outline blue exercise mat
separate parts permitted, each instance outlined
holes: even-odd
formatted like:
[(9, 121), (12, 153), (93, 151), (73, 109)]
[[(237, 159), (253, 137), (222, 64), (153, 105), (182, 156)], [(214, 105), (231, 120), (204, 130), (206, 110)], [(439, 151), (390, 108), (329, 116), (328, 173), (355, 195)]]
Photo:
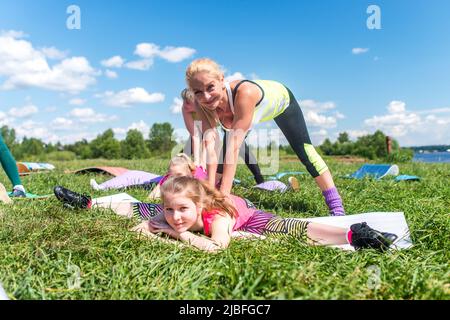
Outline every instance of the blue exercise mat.
[(421, 178), (417, 176), (407, 175), (400, 175), (395, 178), (396, 181), (420, 181)]
[(296, 175), (300, 175), (305, 174), (305, 172), (293, 171), (286, 171), (284, 172), (280, 172), (273, 176), (267, 176), (266, 179), (269, 180), (279, 180), (283, 177), (287, 175), (291, 176)]
[(344, 177), (356, 179), (362, 179), (368, 177), (376, 179), (380, 179), (387, 175), (391, 175), (396, 176), (399, 174), (399, 169), (397, 165), (383, 164), (365, 164), (360, 167), (357, 171), (352, 174)]

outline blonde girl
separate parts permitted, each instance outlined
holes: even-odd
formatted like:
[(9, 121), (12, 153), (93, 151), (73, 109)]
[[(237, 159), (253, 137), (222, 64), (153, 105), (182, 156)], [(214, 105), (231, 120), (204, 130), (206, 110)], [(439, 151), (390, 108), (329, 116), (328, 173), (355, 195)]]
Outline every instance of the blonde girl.
[[(365, 222), (354, 224), (348, 229), (316, 223), (294, 218), (283, 218), (257, 209), (248, 205), (245, 199), (232, 195), (228, 198), (218, 190), (210, 187), (207, 182), (185, 176), (169, 178), (161, 187), (163, 211), (139, 226), (134, 230), (145, 230), (154, 234), (163, 233), (203, 250), (212, 252), (229, 247), (231, 239), (231, 233), (238, 230), (261, 235), (276, 235), (293, 236), (311, 245), (337, 245), (349, 243), (357, 249), (365, 248), (386, 249), (396, 240), (396, 235), (377, 231), (369, 227)], [(197, 232), (205, 234), (208, 238), (197, 235)]]
[(165, 182), (169, 177), (186, 176), (192, 176), (198, 179), (206, 179), (207, 175), (203, 168), (200, 166), (196, 166), (194, 162), (190, 158), (190, 157), (183, 153), (179, 153), (170, 160), (167, 172), (150, 193), (148, 197), (150, 199), (160, 199), (160, 188)]

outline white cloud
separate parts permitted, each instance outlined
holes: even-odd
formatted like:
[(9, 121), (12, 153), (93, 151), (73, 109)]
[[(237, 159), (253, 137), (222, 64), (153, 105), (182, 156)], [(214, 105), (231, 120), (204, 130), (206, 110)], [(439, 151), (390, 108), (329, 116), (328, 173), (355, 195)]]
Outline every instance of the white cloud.
[(182, 112), (182, 110), (183, 100), (177, 97), (175, 97), (171, 106), (170, 107), (171, 112), (174, 114), (178, 114)]
[(22, 31), (10, 30), (0, 30), (0, 36), (14, 38), (16, 39), (28, 37), (29, 36)]
[(136, 46), (134, 54), (146, 59), (150, 59), (155, 57), (159, 57), (167, 61), (174, 63), (182, 61), (191, 57), (195, 54), (196, 50), (191, 48), (185, 47), (177, 47), (167, 46), (162, 49), (157, 45), (153, 43), (141, 43)]
[(322, 144), (324, 140), (328, 137), (328, 133), (327, 130), (323, 129), (318, 130), (320, 131), (315, 131), (311, 132), (311, 138), (313, 145), (318, 145)]
[(48, 130), (47, 126), (40, 122), (36, 122), (31, 120), (27, 120), (14, 127), (16, 133), (19, 140), (25, 137), (31, 137), (35, 138), (40, 139), (45, 142), (52, 141), (57, 142), (58, 136), (52, 133)]
[(89, 108), (76, 108), (72, 109), (69, 115), (78, 119), (76, 120), (82, 123), (103, 123), (117, 120), (119, 118), (116, 116), (109, 116), (104, 114), (96, 113), (93, 109)]
[(387, 108), (388, 108), (389, 113), (393, 113), (391, 114), (398, 113), (403, 113), (405, 112), (405, 108), (406, 104), (404, 102), (400, 101), (395, 101), (395, 100), (390, 102)]
[(353, 140), (355, 140), (360, 137), (363, 136), (370, 134), (369, 131), (365, 130), (346, 130), (344, 131), (348, 133), (350, 139)]
[(56, 117), (51, 123), (51, 127), (56, 130), (73, 130), (72, 125), (73, 127), (74, 122), (72, 120), (61, 117)]
[(331, 128), (336, 126), (337, 122), (335, 117), (321, 115), (315, 112), (311, 111), (306, 111), (304, 114), (306, 123), (309, 125), (313, 126)]
[[(408, 111), (405, 102), (394, 100), (389, 103), (387, 107), (388, 113), (384, 115), (377, 115), (365, 120), (364, 124), (368, 127), (381, 130), (386, 134), (398, 139), (401, 145), (416, 145), (439, 144), (447, 144), (450, 139), (450, 131), (448, 128), (450, 121), (450, 108), (441, 108), (418, 111)], [(449, 115), (445, 116), (447, 112)]]
[(341, 113), (336, 111), (335, 114), (336, 119), (343, 119), (346, 117)]
[(165, 47), (159, 54), (160, 57), (170, 62), (174, 63), (182, 61), (191, 57), (195, 54), (196, 50), (192, 49), (193, 48), (181, 47)]
[(136, 46), (136, 47), (134, 54), (139, 56), (143, 58), (151, 58), (159, 54), (159, 46), (155, 45), (157, 44), (149, 43), (141, 43)]
[(36, 87), (45, 89), (72, 93), (76, 93), (86, 89), (90, 85), (96, 82), (97, 71), (91, 67), (88, 60), (84, 57), (75, 57), (67, 58), (52, 66), (48, 64), (46, 55), (41, 51), (35, 49), (29, 41), (23, 40), (10, 36), (1, 35), (0, 38), (0, 76), (7, 78), (0, 86), (3, 90), (10, 90), (20, 88)]
[(114, 79), (118, 78), (118, 74), (115, 72), (111, 70), (107, 69), (105, 72), (106, 77), (112, 79)]
[(139, 104), (146, 104), (162, 102), (165, 98), (164, 94), (160, 93), (151, 93), (147, 92), (144, 88), (137, 87), (126, 90), (121, 91), (116, 93), (111, 91), (107, 91), (102, 95), (104, 99), (103, 100), (106, 105), (118, 107), (128, 107), (132, 105)]
[(5, 113), (1, 111), (0, 112), (0, 124), (1, 126), (5, 125), (9, 125), (11, 122), (12, 118), (10, 117)]
[(369, 51), (369, 48), (353, 48), (352, 50), (352, 54), (356, 55), (365, 53)]
[(342, 119), (346, 117), (342, 113), (335, 111), (333, 115), (325, 114), (336, 108), (336, 104), (332, 101), (322, 102), (315, 101), (315, 100), (306, 99), (299, 102), (299, 104), (303, 112), (306, 122), (308, 126), (312, 126), (326, 128), (331, 128), (336, 127), (338, 119)]
[(299, 102), (300, 107), (304, 110), (308, 110), (319, 112), (335, 109), (336, 107), (335, 103), (331, 101), (323, 102), (318, 102), (314, 100), (307, 99)]
[(112, 129), (115, 135), (120, 136), (125, 135), (127, 131), (127, 129), (123, 128), (114, 128)]
[(245, 79), (245, 78), (243, 74), (239, 72), (236, 72), (232, 74), (225, 77), (225, 81), (232, 82), (230, 81)]
[(40, 50), (44, 55), (46, 57), (50, 59), (59, 60), (66, 58), (68, 53), (65, 51), (61, 51), (54, 47), (45, 47)]
[(143, 59), (141, 60), (131, 61), (125, 64), (126, 67), (130, 69), (138, 70), (143, 71), (148, 70), (153, 64), (153, 59)]
[(123, 65), (125, 61), (121, 56), (116, 55), (108, 59), (102, 60), (101, 63), (104, 66), (108, 68), (121, 68)]
[(38, 113), (39, 109), (34, 105), (30, 105), (32, 104), (17, 108), (15, 107), (10, 109), (8, 113), (9, 115), (10, 116), (16, 118), (24, 118), (29, 117), (34, 114)]
[(252, 80), (256, 80), (261, 79), (260, 76), (255, 73), (250, 73), (250, 77), (248, 77)]
[(70, 100), (69, 103), (71, 105), (81, 106), (85, 104), (86, 102), (86, 100), (84, 99), (78, 98), (74, 98)]
[(58, 108), (54, 106), (50, 106), (48, 107), (47, 107), (43, 110), (46, 110), (44, 111), (49, 113), (51, 112), (55, 112), (57, 109)]
[(126, 134), (129, 130), (136, 129), (142, 133), (145, 139), (148, 135), (150, 131), (150, 126), (142, 120), (138, 121), (140, 122), (134, 122), (127, 128), (114, 128), (113, 130), (114, 134), (118, 136), (118, 139), (125, 138)]

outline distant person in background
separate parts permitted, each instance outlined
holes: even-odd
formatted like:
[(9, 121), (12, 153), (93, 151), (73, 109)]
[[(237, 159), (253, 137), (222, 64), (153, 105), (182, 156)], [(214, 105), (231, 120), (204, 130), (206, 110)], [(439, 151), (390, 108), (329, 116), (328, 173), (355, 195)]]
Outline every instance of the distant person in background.
[(13, 188), (12, 193), (12, 197), (26, 197), (26, 191), (21, 181), (17, 167), (16, 162), (6, 144), (0, 134), (0, 161), (3, 168), (12, 184)]
[[(202, 145), (201, 132), (201, 128), (198, 128), (198, 133), (201, 137), (196, 137), (195, 132), (195, 121), (201, 121), (196, 112), (193, 93), (187, 89), (181, 91), (181, 96), (183, 100), (182, 113), (186, 128), (190, 134), (191, 150), (190, 154), (194, 155), (194, 162), (206, 169), (206, 153), (200, 149)], [(251, 151), (245, 140), (240, 149), (239, 155), (244, 159), (245, 163), (252, 174), (257, 184), (263, 183), (264, 181), (260, 168), (255, 157)], [(222, 159), (226, 153), (226, 143), (228, 136), (227, 131), (223, 129), (224, 134), (223, 138)], [(223, 164), (219, 163), (217, 170), (217, 175), (219, 175), (218, 182), (223, 172)]]

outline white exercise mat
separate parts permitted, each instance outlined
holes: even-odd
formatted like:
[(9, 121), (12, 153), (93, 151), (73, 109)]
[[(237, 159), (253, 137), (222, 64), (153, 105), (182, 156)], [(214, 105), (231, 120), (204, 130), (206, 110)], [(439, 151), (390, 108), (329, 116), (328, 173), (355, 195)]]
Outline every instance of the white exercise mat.
[[(396, 234), (398, 237), (394, 244), (390, 248), (400, 250), (409, 248), (413, 246), (410, 236), (410, 232), (403, 212), (371, 212), (369, 213), (356, 214), (333, 217), (335, 216), (311, 218), (305, 219), (309, 221), (326, 224), (338, 227), (348, 228), (353, 224), (363, 222), (365, 222), (372, 228), (382, 232), (387, 232)], [(332, 246), (347, 250), (354, 250), (354, 248), (348, 244), (344, 245)]]
[(9, 300), (9, 299), (1, 284), (0, 285), (0, 300)]
[(109, 203), (129, 202), (142, 202), (126, 193), (120, 193), (118, 194), (112, 195), (98, 198), (92, 199), (92, 203), (93, 207), (95, 205)]

